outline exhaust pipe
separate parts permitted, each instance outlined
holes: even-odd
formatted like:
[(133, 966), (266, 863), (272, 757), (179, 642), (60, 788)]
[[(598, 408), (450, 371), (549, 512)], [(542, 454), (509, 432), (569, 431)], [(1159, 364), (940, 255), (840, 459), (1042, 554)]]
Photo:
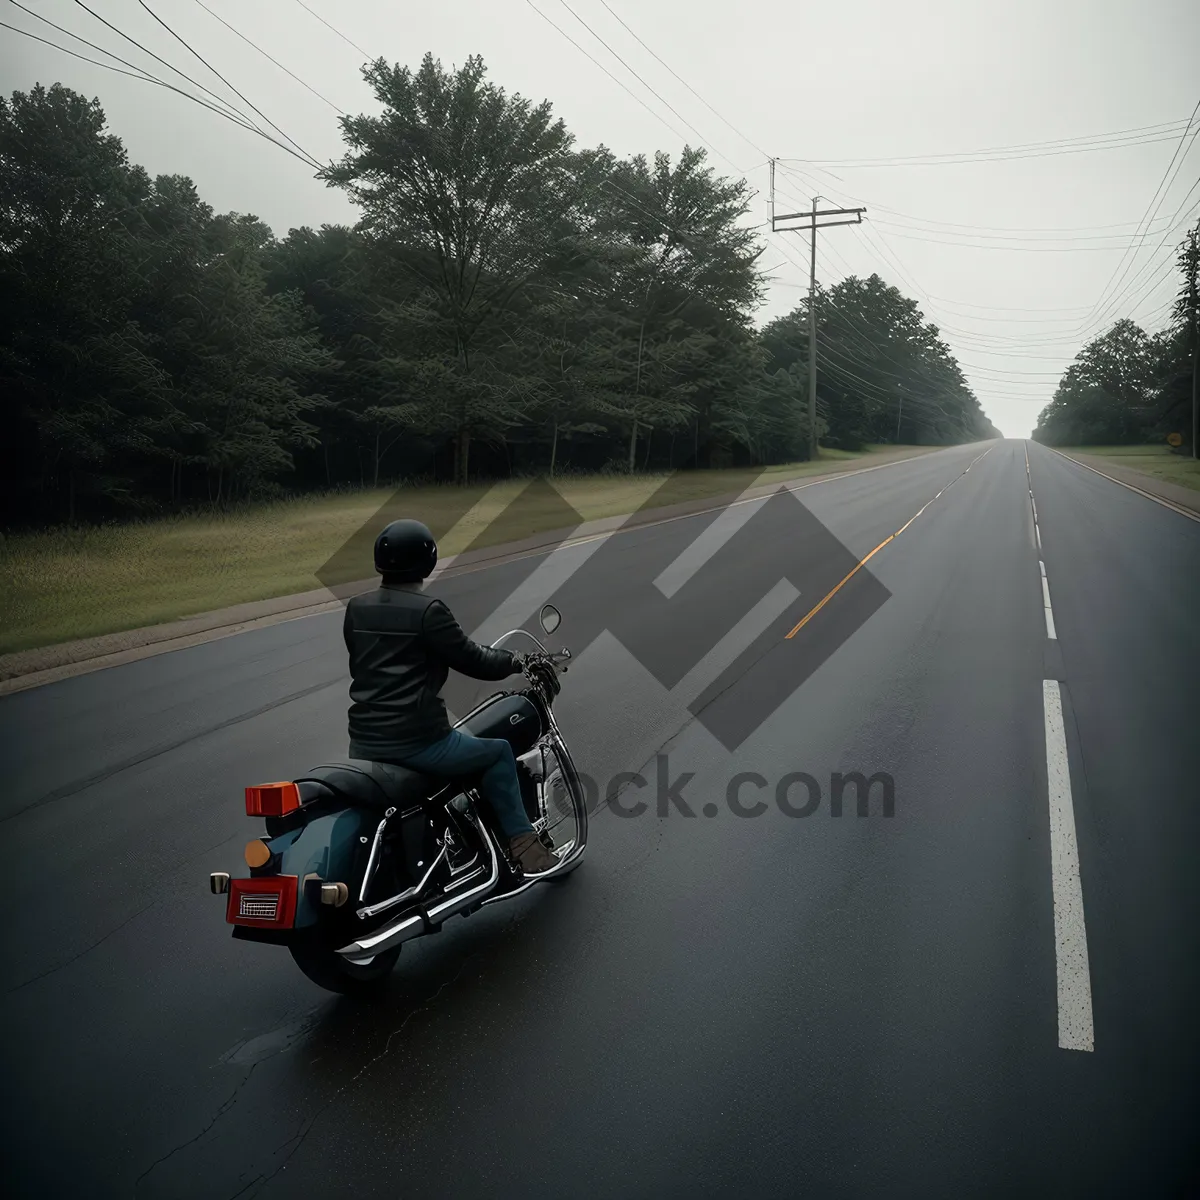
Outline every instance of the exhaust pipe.
[[(369, 960), (381, 953), (424, 933), (426, 929), (426, 916), (421, 914), (402, 917), (371, 934), (363, 937), (337, 951), (349, 961)], [(429, 909), (427, 915), (429, 923), (436, 924), (480, 902), (480, 898), (492, 890), (499, 881), (501, 865), (492, 836), (484, 836), (490, 859), (488, 876), (483, 882), (465, 892)]]

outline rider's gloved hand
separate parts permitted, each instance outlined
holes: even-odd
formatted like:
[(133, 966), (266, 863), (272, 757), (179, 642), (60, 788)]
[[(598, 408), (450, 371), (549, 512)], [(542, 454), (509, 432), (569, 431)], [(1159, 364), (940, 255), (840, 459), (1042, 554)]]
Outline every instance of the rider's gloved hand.
[(561, 688), (554, 666), (543, 658), (539, 658), (528, 664), (531, 677), (551, 696), (557, 696)]
[(512, 660), (510, 674), (518, 674), (524, 671), (527, 655), (516, 652), (510, 652)]

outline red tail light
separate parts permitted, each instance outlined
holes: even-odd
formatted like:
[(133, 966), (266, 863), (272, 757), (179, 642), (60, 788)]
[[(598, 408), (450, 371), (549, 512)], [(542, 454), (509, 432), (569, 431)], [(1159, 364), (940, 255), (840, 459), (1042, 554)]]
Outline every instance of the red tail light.
[(280, 929), (293, 927), (297, 903), (298, 877), (293, 875), (230, 880), (227, 907), (227, 922), (231, 924)]
[(258, 817), (279, 817), (285, 815), (300, 806), (301, 801), (298, 786), (293, 782), (280, 782), (254, 786), (245, 788), (246, 809), (247, 815)]

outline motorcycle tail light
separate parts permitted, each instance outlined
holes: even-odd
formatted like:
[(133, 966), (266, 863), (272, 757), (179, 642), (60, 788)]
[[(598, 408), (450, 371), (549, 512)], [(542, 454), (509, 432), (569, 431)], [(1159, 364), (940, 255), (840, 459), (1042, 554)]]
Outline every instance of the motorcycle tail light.
[(298, 876), (290, 875), (230, 880), (228, 889), (227, 922), (233, 924), (277, 929), (292, 928), (294, 924), (298, 891)]
[(246, 811), (248, 816), (263, 817), (281, 817), (299, 807), (301, 800), (298, 786), (293, 782), (277, 782), (245, 788)]

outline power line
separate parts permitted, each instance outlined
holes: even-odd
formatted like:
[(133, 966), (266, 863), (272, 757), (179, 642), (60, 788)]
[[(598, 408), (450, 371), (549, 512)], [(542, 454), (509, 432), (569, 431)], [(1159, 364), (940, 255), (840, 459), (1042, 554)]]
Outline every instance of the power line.
[[(1028, 377), (1028, 386), (1047, 387), (1050, 379), (1061, 381), (1062, 371), (1038, 372), (1002, 371), (961, 360), (951, 348), (942, 344), (960, 375), (968, 371), (982, 379), (990, 395), (999, 396), (993, 389), (994, 384), (1026, 386), (1026, 377)], [(836, 302), (827, 292), (824, 301), (840, 312), (859, 332), (863, 330), (851, 313)], [(880, 351), (872, 341), (867, 344), (872, 358), (878, 358)], [(1026, 396), (1010, 396), (1015, 399), (1028, 400)], [(868, 337), (874, 337), (874, 333), (869, 333)], [(1009, 376), (1021, 376), (1016, 379)], [(968, 390), (973, 390), (968, 383)]]
[(909, 227), (895, 225), (885, 221), (875, 221), (875, 226), (890, 229), (894, 236), (904, 240), (982, 250), (1025, 253), (1078, 253), (1083, 252), (1104, 253), (1125, 248), (1122, 244), (1109, 244), (1102, 246), (1051, 246), (997, 245), (986, 242), (960, 240), (953, 241), (942, 238), (925, 237), (906, 232), (899, 232)]
[(943, 303), (962, 307), (983, 309), (989, 311), (1042, 312), (1061, 312), (1065, 311), (1078, 312), (1085, 312), (1088, 306), (1067, 306), (1051, 308), (1031, 308), (1024, 306), (1007, 306), (979, 305), (935, 296), (931, 298)]
[(959, 162), (1002, 161), (1007, 159), (1082, 152), (1169, 140), (1182, 129), (1185, 133), (1195, 119), (1194, 114), (1185, 122), (1179, 120), (1107, 133), (955, 152), (873, 158), (843, 159), (815, 159), (783, 158), (783, 162), (804, 163), (819, 168), (823, 166), (859, 167), (913, 165), (945, 165)]
[(254, 124), (249, 117), (205, 86), (199, 83), (173, 65), (150, 50), (97, 13), (81, 0), (74, 0), (75, 4), (87, 12), (111, 30), (178, 75), (251, 124)]
[(693, 125), (667, 100), (655, 89), (577, 13), (566, 0), (559, 0), (560, 4), (636, 79), (661, 103), (676, 117), (694, 133), (704, 147), (725, 161), (738, 174), (744, 174), (731, 159), (718, 149), (707, 142), (702, 133)]
[[(10, 30), (88, 63), (138, 80), (160, 84), (192, 99), (219, 114), (233, 120), (227, 113), (204, 101), (190, 95), (143, 72), (139, 69), (126, 70), (81, 54), (67, 47), (61, 46), (41, 36), (0, 21), (0, 27)], [(90, 47), (93, 44), (81, 38), (79, 40)], [(117, 61), (126, 62), (118, 57)], [(109, 53), (101, 49), (100, 53)], [(59, 31), (67, 33), (64, 29)], [(67, 36), (75, 36), (68, 33)]]
[[(841, 330), (843, 335), (863, 349), (865, 357), (875, 364), (881, 359), (901, 369), (903, 365), (882, 351), (876, 340), (876, 331), (865, 330), (853, 313), (835, 300), (827, 289), (823, 294), (823, 302), (840, 313), (851, 328)], [(979, 406), (979, 402), (952, 349), (939, 339), (938, 343), (946, 357), (943, 361), (961, 378), (957, 385)], [(877, 371), (907, 388), (905, 398), (920, 407), (921, 399), (910, 395), (913, 384), (911, 377), (904, 377), (878, 366)], [(878, 389), (878, 385), (871, 384), (860, 376), (853, 376), (862, 385)], [(818, 337), (827, 344), (829, 339), (818, 331)], [(798, 265), (785, 252), (785, 257), (794, 267)], [(948, 416), (939, 404), (936, 409), (943, 415)], [(897, 398), (884, 390), (889, 399)], [(842, 373), (849, 374), (843, 366)]]
[[(1091, 306), (1083, 316), (1079, 317), (1073, 331), (1063, 331), (1065, 338), (1059, 340), (1064, 340), (1071, 341), (1076, 343), (1092, 329), (1098, 326), (1101, 322), (1088, 320), (1088, 314), (1094, 311), (1095, 306)], [(978, 334), (970, 334), (966, 331), (956, 328), (953, 323), (945, 322), (936, 316), (936, 312), (933, 312), (934, 317), (943, 328), (959, 336), (974, 336), (982, 338), (988, 335)], [(1187, 202), (1187, 197), (1185, 197), (1184, 203), (1177, 212), (1174, 217), (1168, 219), (1166, 228), (1163, 240), (1170, 235), (1179, 227), (1173, 224)], [(916, 286), (908, 279), (903, 269), (894, 255), (890, 255), (890, 260), (893, 264), (899, 270), (901, 277), (905, 279), (909, 286)], [(887, 250), (886, 242), (882, 240), (883, 236), (881, 229), (878, 234), (880, 242), (877, 248), (887, 258), (891, 252)], [(844, 189), (829, 189), (834, 192), (850, 199), (862, 201), (862, 197), (855, 196)], [(1138, 281), (1152, 265), (1153, 254), (1134, 281), (1133, 286), (1135, 289)], [(931, 307), (931, 311), (937, 307), (933, 303), (936, 298), (929, 296), (930, 295), (918, 287), (916, 289), (919, 294), (924, 295)], [(1050, 338), (1044, 339), (1030, 340), (1028, 344), (1034, 345), (1041, 344), (1047, 345), (1051, 344), (1056, 339)], [(874, 245), (875, 243), (875, 237), (869, 229), (864, 227), (862, 231), (865, 238)], [(1005, 318), (987, 318), (972, 316), (965, 314), (955, 314), (961, 317), (965, 317), (973, 321), (986, 319), (997, 320), (1002, 320)], [(1126, 297), (1132, 292), (1128, 287), (1121, 297)], [(782, 168), (787, 172), (793, 171), (793, 168)], [(1156, 286), (1152, 280), (1150, 287)], [(1119, 298), (1115, 298), (1114, 303), (1119, 302)], [(1138, 221), (1138, 226), (1142, 225), (1142, 221)], [(1160, 278), (1164, 277), (1162, 272), (1160, 272)], [(1198, 181), (1196, 186), (1200, 186), (1200, 181)], [(1145, 213), (1142, 219), (1144, 221)], [(899, 236), (894, 233), (893, 236)], [(1200, 132), (1199, 128), (1196, 132)]]
[(1117, 230), (1128, 231), (1137, 226), (1138, 222), (1130, 221), (1103, 225), (1064, 227), (1006, 227), (959, 223), (915, 216), (860, 197), (853, 197), (861, 202), (870, 203), (872, 208), (935, 230), (961, 230), (975, 232), (981, 235), (995, 233), (1061, 233), (1075, 235), (1107, 230)]
[(142, 8), (210, 71), (218, 78), (246, 104), (301, 153), (311, 160), (312, 164), (319, 169), (321, 164), (263, 112), (231, 83), (165, 21), (154, 12), (144, 0), (138, 0)]
[(94, 59), (26, 30), (1, 22), (3, 27), (81, 60), (119, 74), (161, 86), (213, 112), (241, 128), (254, 133), (282, 149), (308, 166), (313, 165), (289, 147), (242, 118), (241, 114), (236, 115), (159, 78), (148, 73), (116, 55), (58, 26), (35, 13), (31, 13), (61, 32), (134, 69), (124, 70), (111, 64)]
[[(1139, 231), (1143, 222), (1152, 223), (1166, 194), (1164, 187), (1169, 189), (1168, 176), (1173, 183), (1174, 177), (1171, 173), (1187, 138), (1188, 131), (1200, 110), (1200, 101), (1198, 101), (1178, 142), (1161, 180), (1152, 195), (1142, 219), (1137, 226)], [(1123, 255), (1108, 282), (1102, 290), (1101, 295), (1094, 306), (1090, 317), (1100, 311), (1109, 289), (1126, 259), (1126, 255)], [(1138, 241), (1139, 234), (1136, 230), (1129, 248), (1136, 258), (1136, 250), (1140, 248), (1140, 242), (1135, 249), (1134, 243)], [(1126, 265), (1125, 270), (1115, 286), (1119, 287), (1129, 269)], [(1132, 257), (1128, 264), (1132, 265)]]
[(652, 49), (612, 8), (605, 0), (600, 1), (609, 12), (644, 49), (699, 100), (730, 129), (755, 150), (766, 158), (771, 156), (732, 124)]
[[(324, 96), (314, 88), (222, 18), (205, 4), (203, 0), (196, 0), (196, 3), (224, 26), (300, 84), (337, 113), (344, 115), (344, 111)], [(139, 0), (144, 5), (144, 0)]]
[[(1102, 322), (1106, 315), (1111, 314), (1114, 305), (1124, 301), (1139, 288), (1139, 282), (1150, 268), (1155, 257), (1163, 247), (1168, 237), (1181, 232), (1184, 227), (1190, 224), (1193, 214), (1190, 210), (1180, 221), (1180, 216), (1188, 208), (1191, 196), (1200, 186), (1200, 177), (1193, 184), (1170, 220), (1171, 222), (1150, 255), (1130, 282), (1124, 293), (1119, 293), (1107, 302), (1097, 317), (1097, 323)], [(1165, 265), (1167, 269), (1166, 273), (1159, 271), (1158, 280), (1165, 278), (1172, 268), (1174, 261), (1172, 257), (1159, 264), (1160, 269)], [(1142, 288), (1143, 296), (1146, 290)]]
[(363, 55), (365, 59), (371, 60), (372, 56), (365, 50), (322, 17), (301, 0), (295, 0), (299, 5), (318, 21), (349, 45)]
[(940, 223), (893, 216), (889, 215), (882, 223), (892, 227), (915, 230), (921, 233), (933, 233), (956, 239), (973, 239), (988, 242), (1055, 243), (1104, 242), (1123, 244), (1129, 233), (1130, 224), (1114, 227), (1124, 231), (1117, 233), (1092, 233), (1065, 231), (1056, 233), (1047, 231), (1011, 232), (993, 232), (985, 227), (946, 226)]
[(685, 142), (687, 140), (674, 127), (622, 81), (605, 67), (592, 55), (530, 0), (525, 0), (526, 4), (545, 21), (589, 59), (593, 63), (671, 131), (674, 136)]
[[(1077, 335), (1068, 332), (1058, 336), (1023, 335), (1017, 336), (990, 335), (963, 329), (943, 321), (933, 312), (923, 315), (928, 322), (937, 326), (939, 330), (969, 343), (978, 343), (975, 348), (987, 351), (989, 343), (998, 344), (1005, 349), (1022, 350), (1026, 347), (1050, 346), (1057, 344), (1077, 344)], [(841, 269), (848, 278), (854, 274), (830, 246), (826, 246), (826, 252), (837, 257)], [(971, 320), (1005, 321), (1000, 317), (983, 317), (967, 316)], [(907, 280), (908, 286), (915, 287), (911, 280)], [(920, 292), (928, 296), (921, 288), (915, 288)], [(900, 269), (902, 278), (905, 273)], [(894, 264), (899, 269), (898, 263)]]

